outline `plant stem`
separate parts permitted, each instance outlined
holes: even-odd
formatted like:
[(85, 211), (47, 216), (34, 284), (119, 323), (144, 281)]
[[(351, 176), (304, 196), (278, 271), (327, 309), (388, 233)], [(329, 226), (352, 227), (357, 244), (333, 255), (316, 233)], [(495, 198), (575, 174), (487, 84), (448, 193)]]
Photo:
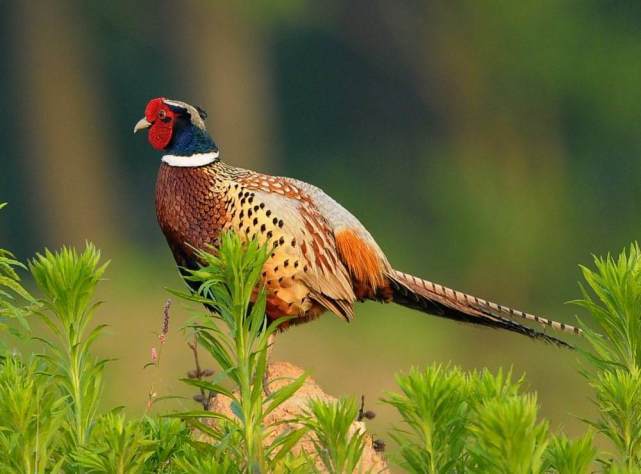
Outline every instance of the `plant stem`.
[[(197, 379), (201, 381), (203, 374), (199, 361), (198, 350), (198, 338), (197, 334), (194, 334), (192, 343), (188, 342), (187, 343), (193, 354), (196, 370), (195, 374)], [(203, 409), (208, 410), (209, 408), (210, 396), (207, 396), (204, 389), (200, 387), (200, 392), (202, 400)]]

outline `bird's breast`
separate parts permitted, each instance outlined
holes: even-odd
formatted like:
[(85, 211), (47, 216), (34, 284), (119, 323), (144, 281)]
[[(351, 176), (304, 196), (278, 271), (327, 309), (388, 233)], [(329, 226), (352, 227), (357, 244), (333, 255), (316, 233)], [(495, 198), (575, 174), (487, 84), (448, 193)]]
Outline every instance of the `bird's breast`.
[(209, 245), (214, 245), (226, 221), (226, 214), (224, 200), (216, 191), (216, 180), (214, 176), (206, 172), (201, 168), (179, 168), (162, 164), (158, 174), (156, 186), (156, 209), (158, 222), (168, 242), (176, 260), (181, 265), (190, 264), (193, 257), (193, 248), (205, 248)]

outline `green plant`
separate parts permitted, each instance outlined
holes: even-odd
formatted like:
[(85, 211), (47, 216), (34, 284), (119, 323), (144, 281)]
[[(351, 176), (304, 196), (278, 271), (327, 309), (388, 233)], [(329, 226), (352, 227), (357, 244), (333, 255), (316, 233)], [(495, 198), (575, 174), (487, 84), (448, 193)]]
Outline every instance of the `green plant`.
[(191, 441), (191, 430), (181, 420), (172, 418), (149, 417), (145, 417), (142, 422), (145, 438), (153, 442), (154, 449), (150, 457), (145, 460), (145, 471), (159, 473), (172, 472), (175, 466), (175, 459), (186, 447), (190, 446)]
[[(8, 251), (0, 248), (0, 328), (9, 327), (14, 334), (21, 334), (11, 325), (7, 325), (8, 319), (18, 319), (27, 330), (27, 316), (36, 313), (54, 336), (33, 338), (44, 345), (44, 353), (26, 357), (17, 352), (4, 352), (0, 358), (0, 472), (172, 472), (174, 457), (185, 451), (191, 441), (189, 428), (178, 420), (144, 418), (127, 422), (123, 415), (110, 412), (103, 416), (99, 412), (102, 395), (102, 375), (106, 360), (96, 358), (91, 352), (93, 344), (102, 333), (104, 325), (92, 326), (92, 316), (98, 304), (92, 302), (95, 289), (107, 265), (100, 263), (100, 253), (89, 243), (82, 253), (65, 247), (59, 252), (46, 251), (32, 260), (28, 267), (43, 297), (39, 302), (22, 287), (16, 269), (27, 269)], [(6, 341), (0, 337), (0, 345)]]
[[(5, 351), (0, 359), (0, 472), (70, 472), (193, 472), (230, 473), (251, 472), (302, 473), (317, 470), (317, 459), (326, 471), (340, 474), (357, 470), (363, 450), (364, 434), (352, 425), (359, 411), (351, 398), (332, 403), (312, 401), (303, 417), (277, 421), (300, 426), (273, 437), (277, 424), (265, 424), (266, 416), (292, 396), (305, 381), (304, 375), (265, 396), (268, 340), (281, 320), (269, 324), (265, 317), (265, 293), (258, 282), (267, 251), (254, 242), (244, 245), (236, 235), (223, 235), (218, 254), (198, 253), (203, 267), (188, 273), (188, 280), (198, 291), (180, 297), (212, 308), (215, 312), (198, 315), (188, 326), (199, 343), (220, 365), (220, 373), (203, 372), (209, 379), (190, 378), (183, 381), (207, 393), (230, 398), (232, 416), (197, 410), (166, 417), (127, 418), (117, 410), (100, 414), (105, 359), (97, 359), (90, 350), (105, 326), (92, 324), (94, 291), (104, 272), (99, 253), (90, 243), (81, 253), (68, 248), (35, 256), (28, 267), (44, 298), (36, 301), (21, 285), (16, 270), (24, 267), (8, 251), (0, 249), (0, 323), (10, 328), (9, 319), (20, 319), (24, 331), (30, 313), (37, 314), (55, 337), (34, 338), (44, 345), (45, 352), (28, 357)], [(576, 440), (550, 433), (546, 420), (539, 420), (535, 393), (523, 393), (523, 377), (515, 380), (509, 370), (465, 372), (456, 367), (434, 365), (423, 370), (413, 369), (397, 378), (400, 393), (390, 393), (384, 401), (397, 409), (405, 425), (391, 434), (400, 446), (395, 460), (409, 472), (587, 473), (594, 469), (595, 457), (607, 473), (637, 473), (641, 466), (641, 252), (636, 244), (616, 258), (595, 259), (595, 270), (582, 268), (588, 286), (578, 304), (589, 310), (595, 323), (589, 327), (582, 323), (590, 350), (581, 350), (587, 363), (583, 371), (594, 391), (599, 417), (588, 422), (612, 443), (615, 453), (596, 453), (592, 430)], [(291, 448), (306, 434), (314, 442), (316, 459), (308, 453), (294, 455)], [(193, 438), (191, 427), (210, 437), (208, 444)], [(168, 329), (167, 310), (159, 340), (164, 344)]]
[[(9, 353), (4, 351), (0, 356), (0, 472), (60, 472), (65, 458), (60, 438), (58, 434), (64, 420), (65, 400), (61, 398), (53, 380), (41, 372), (43, 368), (39, 360), (32, 357), (25, 359), (16, 351)], [(8, 329), (15, 336), (23, 337), (29, 328), (27, 317), (40, 307), (35, 298), (23, 288), (17, 270), (27, 267), (15, 259), (12, 253), (4, 249), (0, 249), (0, 335), (3, 336), (1, 329)], [(8, 322), (13, 319), (20, 323), (21, 329)], [(0, 348), (6, 348), (6, 341), (0, 337)], [(0, 202), (0, 210), (6, 205)]]
[[(215, 441), (210, 445), (194, 440), (190, 428), (177, 418), (150, 418), (127, 420), (123, 414), (113, 411), (101, 415), (99, 409), (102, 396), (102, 377), (106, 361), (91, 354), (93, 345), (103, 332), (104, 325), (92, 326), (92, 318), (98, 303), (93, 303), (93, 295), (107, 265), (100, 262), (100, 253), (89, 243), (81, 253), (67, 247), (58, 252), (45, 251), (30, 262), (29, 269), (43, 296), (39, 304), (25, 293), (24, 298), (31, 306), (22, 309), (24, 314), (34, 310), (54, 337), (33, 338), (44, 345), (45, 351), (24, 364), (18, 354), (0, 360), (0, 466), (10, 471), (41, 472), (77, 471), (88, 472), (265, 472), (269, 471), (287, 473), (308, 472), (311, 460), (306, 456), (292, 456), (290, 449), (308, 429), (304, 427), (283, 432), (269, 443), (264, 442), (277, 425), (263, 426), (264, 417), (294, 394), (306, 378), (302, 376), (265, 397), (263, 382), (267, 369), (267, 343), (280, 320), (269, 326), (264, 316), (265, 296), (262, 290), (255, 294), (259, 273), (266, 256), (265, 250), (253, 243), (244, 247), (236, 237), (223, 237), (223, 246), (217, 257), (202, 252), (203, 267), (189, 276), (193, 282), (200, 281), (200, 292), (183, 297), (216, 308), (216, 322), (207, 313), (191, 325), (200, 345), (208, 350), (224, 369), (210, 381), (187, 379), (186, 382), (213, 393), (220, 393), (231, 397), (233, 417), (199, 411), (180, 414)], [(339, 426), (349, 426), (355, 417), (355, 407), (341, 408), (335, 420)], [(317, 433), (332, 434), (321, 423), (323, 419), (309, 416), (306, 421), (317, 422)], [(166, 340), (168, 315), (166, 310), (160, 342)], [(218, 424), (206, 426), (199, 418), (214, 417)], [(0, 301), (7, 307), (8, 292), (0, 293)], [(223, 387), (225, 377), (232, 384), (230, 389)], [(10, 261), (11, 268), (20, 266), (19, 262)]]
[[(269, 338), (283, 320), (268, 323), (265, 317), (265, 291), (257, 285), (267, 254), (266, 249), (254, 242), (243, 244), (237, 235), (229, 233), (221, 236), (221, 245), (216, 255), (201, 251), (197, 254), (203, 265), (197, 270), (188, 272), (187, 280), (198, 288), (195, 294), (176, 293), (180, 298), (201, 303), (215, 311), (200, 315), (190, 327), (196, 334), (200, 346), (206, 349), (222, 369), (212, 380), (184, 379), (184, 382), (214, 394), (221, 394), (229, 398), (234, 418), (218, 413), (199, 411), (177, 414), (225, 446), (235, 462), (249, 472), (264, 472), (275, 469), (284, 458), (293, 444), (304, 434), (302, 430), (293, 430), (276, 437), (272, 443), (265, 445), (266, 437), (277, 427), (264, 424), (265, 417), (294, 394), (305, 381), (304, 375), (265, 396), (264, 380), (267, 372), (267, 351)], [(208, 426), (201, 422), (200, 418), (213, 418), (217, 427)], [(226, 380), (233, 385), (231, 389), (222, 384)]]
[(519, 474), (542, 473), (548, 434), (548, 422), (538, 422), (536, 398), (530, 394), (503, 399), (497, 398), (485, 401), (476, 408), (470, 424), (471, 438), (469, 445), (471, 464), (476, 472), (495, 472)]
[[(15, 336), (21, 336), (22, 334), (17, 328), (9, 324), (9, 320), (17, 320), (21, 325), (24, 330), (28, 330), (27, 316), (35, 307), (36, 301), (26, 289), (22, 286), (20, 277), (16, 270), (26, 268), (22, 263), (15, 259), (14, 255), (10, 251), (0, 248), (0, 331), (9, 329)], [(0, 203), (0, 210), (6, 206), (6, 203)], [(2, 347), (2, 340), (0, 340), (0, 350)], [(24, 303), (28, 303), (27, 307)]]
[(232, 456), (225, 456), (218, 450), (212, 446), (204, 444), (196, 445), (192, 445), (188, 446), (180, 453), (175, 457), (174, 462), (176, 472), (188, 474), (238, 474), (243, 472)]
[(593, 444), (593, 433), (588, 431), (584, 436), (575, 440), (571, 440), (564, 435), (560, 435), (552, 436), (548, 445), (546, 461), (546, 472), (549, 471), (560, 474), (567, 474), (584, 473), (589, 472), (595, 459), (597, 451)]
[(582, 324), (591, 351), (583, 351), (588, 366), (583, 372), (596, 394), (595, 401), (600, 415), (598, 419), (590, 422), (599, 432), (610, 440), (617, 451), (617, 456), (608, 455), (600, 461), (613, 470), (616, 465), (629, 469), (641, 467), (641, 251), (636, 243), (617, 257), (594, 258), (595, 270), (582, 267), (584, 277), (593, 294), (582, 288), (583, 299), (574, 302), (587, 309), (591, 314), (595, 327)]
[(318, 456), (327, 472), (334, 474), (354, 473), (363, 454), (365, 432), (354, 427), (353, 423), (358, 415), (358, 408), (354, 400), (343, 398), (334, 403), (321, 400), (310, 400), (308, 411), (302, 420), (304, 424), (313, 434), (313, 442)]
[(600, 417), (591, 423), (599, 432), (609, 438), (621, 457), (624, 464), (628, 467), (641, 466), (641, 374), (638, 368), (632, 368), (631, 370), (617, 369), (613, 371), (602, 371), (591, 377), (591, 384), (594, 388), (596, 393), (595, 401), (599, 409)]
[(612, 370), (618, 367), (630, 369), (641, 366), (641, 250), (636, 242), (630, 246), (628, 251), (622, 251), (616, 259), (610, 256), (604, 258), (594, 257), (595, 270), (581, 265), (583, 276), (594, 296), (589, 293), (585, 287), (581, 286), (583, 298), (573, 302), (588, 310), (596, 326), (595, 328), (585, 323), (581, 324), (592, 351), (585, 353), (589, 360), (591, 366), (597, 369)]
[(396, 408), (410, 431), (396, 430), (392, 436), (399, 445), (402, 466), (415, 472), (427, 472), (434, 473), (460, 470), (465, 442), (465, 432), (468, 414), (468, 389), (465, 377), (461, 370), (457, 368), (450, 369), (440, 366), (433, 366), (422, 371), (414, 368), (407, 374), (397, 375), (396, 382), (403, 393), (399, 394), (391, 393), (384, 401)]
[(400, 445), (399, 463), (412, 472), (461, 472), (469, 470), (487, 472), (589, 472), (596, 457), (603, 464), (607, 472), (636, 472), (641, 465), (641, 249), (634, 243), (617, 257), (595, 258), (595, 270), (581, 266), (588, 289), (581, 287), (583, 298), (575, 302), (591, 313), (593, 326), (580, 322), (590, 349), (579, 350), (587, 363), (583, 371), (594, 391), (599, 418), (587, 422), (611, 442), (617, 452), (597, 454), (591, 432), (574, 441), (562, 436), (550, 436), (546, 422), (537, 422), (536, 396), (519, 393), (520, 382), (512, 383), (499, 372), (496, 376), (486, 372), (465, 375), (458, 369), (429, 368), (422, 372), (415, 370), (397, 379), (403, 394), (391, 394), (386, 401), (396, 407), (409, 430), (397, 430), (393, 436)]
[(52, 380), (40, 372), (40, 368), (35, 360), (24, 363), (18, 354), (5, 359), (0, 365), (0, 472), (18, 472), (33, 473), (60, 472), (64, 458), (61, 441), (58, 434), (64, 420), (65, 400), (59, 396)]
[(111, 412), (101, 417), (96, 425), (94, 434), (90, 443), (77, 449), (73, 455), (74, 460), (77, 466), (89, 473), (133, 474), (143, 472), (146, 467), (145, 463), (154, 453), (157, 442), (147, 438), (142, 421), (127, 421), (123, 415)]
[(71, 452), (87, 444), (97, 419), (99, 404), (102, 393), (102, 374), (106, 359), (97, 359), (91, 353), (91, 347), (106, 325), (98, 325), (89, 331), (89, 325), (98, 303), (92, 303), (93, 293), (108, 264), (100, 264), (100, 254), (93, 245), (87, 244), (83, 253), (67, 248), (55, 253), (46, 250), (43, 254), (39, 254), (30, 262), (29, 267), (37, 285), (44, 295), (42, 302), (44, 310), (37, 313), (57, 339), (57, 344), (50, 339), (37, 338), (48, 350), (39, 356), (46, 362), (45, 372), (55, 379), (67, 403), (65, 430)]
[[(384, 401), (397, 409), (405, 425), (404, 429), (395, 429), (392, 436), (400, 448), (395, 460), (406, 470), (419, 473), (466, 472), (539, 473), (556, 472), (557, 466), (569, 465), (574, 461), (561, 459), (561, 453), (569, 455), (574, 453), (567, 449), (563, 451), (554, 444), (555, 450), (551, 455), (548, 447), (550, 440), (547, 422), (538, 420), (535, 394), (521, 393), (523, 378), (513, 380), (511, 373), (499, 370), (495, 375), (487, 370), (466, 373), (459, 369), (434, 365), (422, 370), (413, 369), (407, 374), (398, 375), (397, 382), (403, 393), (390, 393)], [(590, 437), (582, 446), (586, 452), (592, 447)], [(584, 468), (573, 472), (589, 472)], [(586, 455), (575, 461), (576, 466)]]

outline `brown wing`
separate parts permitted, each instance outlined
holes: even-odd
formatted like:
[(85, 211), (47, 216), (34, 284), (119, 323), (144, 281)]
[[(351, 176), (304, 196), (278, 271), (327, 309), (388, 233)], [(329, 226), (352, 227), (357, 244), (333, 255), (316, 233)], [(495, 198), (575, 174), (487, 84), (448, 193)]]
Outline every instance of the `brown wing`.
[(302, 313), (310, 307), (306, 299), (316, 303), (349, 321), (353, 316), (353, 303), (356, 299), (348, 270), (339, 257), (334, 233), (331, 225), (316, 206), (308, 194), (286, 179), (256, 174), (241, 177), (239, 188), (231, 188), (228, 195), (229, 209), (233, 209), (228, 226), (248, 238), (256, 238), (262, 243), (269, 242), (273, 251), (264, 269), (263, 276), (268, 289), (268, 297), (277, 297), (282, 305), (299, 307)]
[(291, 183), (300, 187), (313, 201), (316, 207), (323, 215), (331, 227), (334, 234), (338, 256), (350, 272), (355, 290), (358, 298), (381, 298), (381, 293), (388, 285), (388, 277), (393, 270), (384, 254), (372, 236), (356, 217), (323, 191), (315, 186), (297, 180), (289, 179)]

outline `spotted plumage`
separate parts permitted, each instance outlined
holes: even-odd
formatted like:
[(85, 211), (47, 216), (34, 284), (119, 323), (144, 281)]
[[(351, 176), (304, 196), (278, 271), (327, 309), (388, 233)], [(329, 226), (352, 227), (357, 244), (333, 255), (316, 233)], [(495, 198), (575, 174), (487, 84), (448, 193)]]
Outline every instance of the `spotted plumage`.
[(563, 341), (521, 324), (518, 320), (531, 321), (554, 329), (579, 334), (580, 329), (489, 302), (395, 270), (366, 228), (348, 211), (317, 187), (291, 178), (270, 176), (228, 165), (220, 160), (218, 148), (204, 128), (204, 111), (182, 102), (159, 98), (151, 101), (135, 129), (149, 128), (149, 140), (153, 147), (165, 151), (157, 178), (156, 193), (157, 218), (177, 263), (180, 267), (193, 268), (199, 265), (193, 250), (217, 246), (220, 234), (231, 230), (245, 240), (256, 239), (271, 250), (261, 273), (261, 283), (267, 290), (267, 316), (272, 320), (284, 316), (293, 316), (282, 328), (314, 319), (324, 312), (329, 311), (348, 321), (354, 317), (354, 302), (367, 299), (396, 303), (447, 318), (511, 331), (565, 345)]

